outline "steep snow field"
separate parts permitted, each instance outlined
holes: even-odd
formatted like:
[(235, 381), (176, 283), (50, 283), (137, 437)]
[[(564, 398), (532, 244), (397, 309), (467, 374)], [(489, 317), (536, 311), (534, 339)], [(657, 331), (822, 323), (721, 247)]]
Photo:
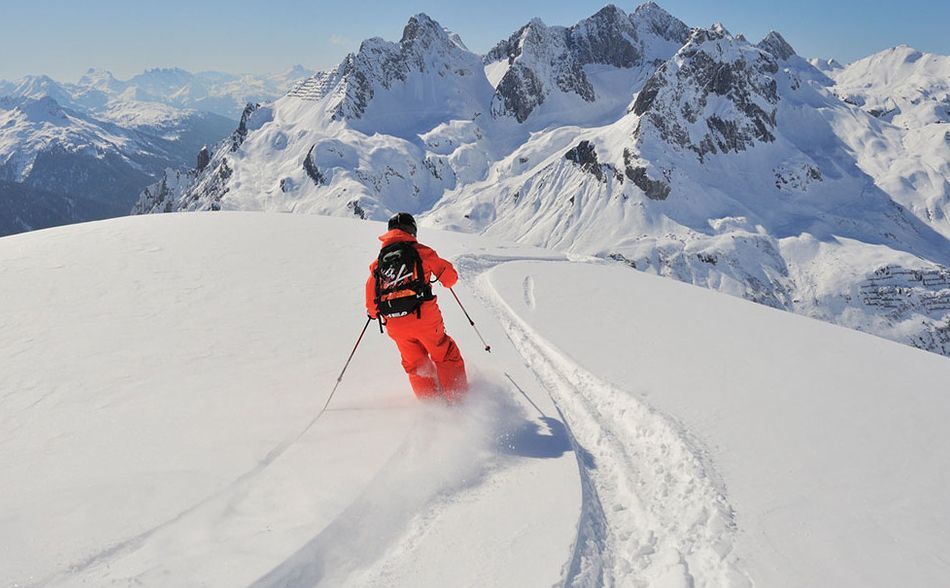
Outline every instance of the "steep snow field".
[(506, 244), (483, 237), (424, 229), (421, 238), (457, 264), (464, 278), (457, 291), (493, 348), (487, 355), (450, 297), (440, 297), (449, 332), (458, 339), (475, 385), (468, 404), (454, 409), (413, 400), (392, 343), (371, 325), (327, 413), (315, 420), (362, 326), (361, 286), (383, 225), (338, 218), (258, 213), (220, 213), (131, 217), (0, 238), (0, 472), (0, 585), (361, 585), (444, 586), (653, 585), (662, 586), (939, 585), (950, 573), (948, 432), (950, 360), (912, 348), (608, 263)]

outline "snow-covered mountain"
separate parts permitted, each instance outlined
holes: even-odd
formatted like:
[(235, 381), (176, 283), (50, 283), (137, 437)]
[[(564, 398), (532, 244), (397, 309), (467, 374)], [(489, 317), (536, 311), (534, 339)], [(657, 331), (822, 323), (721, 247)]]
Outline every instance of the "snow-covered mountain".
[(385, 224), (344, 218), (258, 213), (208, 213), (128, 217), (0, 238), (0, 472), (0, 586), (492, 586), (694, 586), (698, 588), (836, 586), (940, 586), (948, 576), (950, 453), (950, 359), (599, 260), (520, 246), (489, 237), (421, 228), (420, 237), (461, 270), (455, 290), (493, 349), (487, 353), (450, 294), (435, 286), (447, 327), (462, 351), (473, 385), (467, 403), (451, 407), (414, 400), (393, 343), (370, 324), (325, 414), (319, 414), (365, 321), (360, 292)]
[(950, 56), (924, 53), (902, 45), (860, 60), (844, 68), (833, 68), (827, 72), (835, 81), (834, 91), (842, 100), (859, 108), (879, 120), (870, 133), (849, 124), (841, 136), (857, 154), (860, 167), (898, 202), (944, 235), (950, 238), (950, 133), (947, 126), (950, 121)]
[(235, 121), (247, 103), (271, 101), (286, 93), (296, 82), (313, 75), (313, 71), (298, 65), (284, 71), (272, 74), (233, 74), (213, 71), (194, 73), (178, 68), (153, 68), (125, 80), (118, 80), (107, 70), (91, 68), (76, 83), (58, 82), (44, 75), (28, 76), (14, 82), (0, 81), (0, 95), (28, 98), (52, 97), (65, 107), (96, 112), (104, 110), (112, 103), (136, 103), (151, 102), (182, 109), (213, 113)]
[(906, 45), (900, 45), (857, 61), (846, 67), (833, 69), (829, 73), (835, 80), (837, 94), (847, 102), (863, 108), (876, 117), (904, 128), (919, 128), (930, 124), (950, 122), (950, 57), (920, 52)]
[[(7, 210), (20, 210), (15, 216), (2, 214), (3, 234), (52, 226), (54, 218), (73, 222), (128, 214), (139, 192), (169, 169), (185, 169), (195, 166), (194, 154), (205, 144), (226, 134), (231, 122), (214, 114), (179, 110), (151, 103), (112, 103), (99, 115), (63, 106), (50, 95), (37, 98), (0, 97), (0, 177), (4, 199), (20, 203)], [(70, 212), (65, 216), (44, 214), (50, 205), (52, 194), (57, 194)], [(29, 212), (34, 204), (38, 210)]]
[(640, 5), (630, 16), (612, 4), (571, 27), (548, 27), (539, 19), (534, 19), (506, 40), (499, 43), (484, 57), (486, 72), (496, 89), (492, 102), (492, 114), (498, 117), (512, 117), (522, 124), (532, 117), (534, 126), (549, 124), (564, 125), (590, 123), (599, 118), (609, 120), (617, 117), (630, 102), (630, 97), (659, 64), (667, 60), (687, 39), (689, 28), (653, 3)]
[(201, 72), (193, 74), (179, 69), (153, 69), (133, 77), (126, 84), (123, 96), (137, 99), (161, 102), (179, 107), (211, 112), (236, 120), (248, 102), (261, 102), (270, 101), (284, 94), (298, 81), (312, 75), (313, 71), (298, 65), (287, 70), (272, 74), (232, 74), (220, 72)]
[[(469, 52), (456, 36), (425, 15), (412, 17), (397, 44), (371, 38), (332, 71), (316, 74), (273, 103), (249, 105), (237, 130), (207, 158), (208, 165), (188, 178), (178, 174), (144, 193), (136, 211), (211, 210), (276, 210), (383, 219), (400, 209), (423, 215), (423, 224), (491, 235), (513, 241), (599, 257), (946, 354), (950, 354), (950, 222), (946, 215), (950, 147), (938, 121), (929, 122), (925, 135), (912, 135), (842, 99), (841, 73), (828, 61), (821, 70), (800, 56), (777, 31), (754, 44), (718, 25), (691, 29), (650, 2), (629, 13), (611, 5), (571, 27), (549, 27), (536, 18), (481, 57)], [(908, 76), (942, 76), (927, 59), (925, 67)]]
[[(279, 75), (258, 77), (208, 73), (195, 75), (179, 70), (151, 70), (128, 81), (119, 81), (106, 71), (91, 70), (76, 84), (62, 84), (46, 76), (29, 76), (14, 83), (0, 83), (0, 180), (5, 181), (3, 197), (18, 214), (0, 218), (5, 229), (0, 234), (46, 227), (55, 219), (72, 222), (128, 214), (142, 189), (162, 177), (166, 169), (172, 174), (194, 167), (196, 154), (206, 145), (213, 144), (232, 131), (235, 122), (209, 110), (219, 110), (230, 114), (244, 98), (270, 99), (287, 90), (292, 78), (308, 75), (308, 71), (297, 68)], [(51, 209), (70, 211), (66, 214), (49, 214), (52, 200), (62, 201)], [(185, 108), (190, 104), (207, 110)], [(35, 202), (36, 210), (30, 211), (30, 203)]]

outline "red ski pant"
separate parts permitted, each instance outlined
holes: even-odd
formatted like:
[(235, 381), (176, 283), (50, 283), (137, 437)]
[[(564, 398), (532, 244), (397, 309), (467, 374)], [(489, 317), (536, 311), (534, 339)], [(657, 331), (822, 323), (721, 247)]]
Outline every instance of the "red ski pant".
[(407, 316), (390, 319), (387, 323), (387, 333), (395, 341), (402, 358), (402, 365), (407, 374), (414, 393), (420, 398), (437, 397), (441, 392), (448, 400), (458, 399), (468, 388), (467, 378), (463, 359), (457, 346), (453, 339), (445, 333), (441, 313), (434, 303), (428, 302), (423, 305), (420, 318), (414, 313)]

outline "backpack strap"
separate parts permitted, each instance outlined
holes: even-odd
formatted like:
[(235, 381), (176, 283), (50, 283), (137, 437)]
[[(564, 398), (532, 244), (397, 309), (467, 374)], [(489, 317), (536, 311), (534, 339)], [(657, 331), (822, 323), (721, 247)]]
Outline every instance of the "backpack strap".
[[(416, 258), (416, 268), (419, 282), (421, 283), (426, 282), (425, 287), (427, 290), (422, 300), (429, 300), (432, 298), (431, 293), (431, 288), (428, 284), (425, 275), (423, 264), (417, 247), (413, 244), (413, 248)], [(421, 309), (422, 305), (421, 301), (416, 310), (417, 319), (421, 319)]]

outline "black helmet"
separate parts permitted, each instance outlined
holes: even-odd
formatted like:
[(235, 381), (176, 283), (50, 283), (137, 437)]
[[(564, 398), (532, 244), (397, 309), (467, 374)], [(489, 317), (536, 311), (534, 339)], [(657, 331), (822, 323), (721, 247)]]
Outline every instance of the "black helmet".
[(398, 229), (408, 233), (415, 237), (417, 233), (417, 226), (414, 218), (409, 213), (403, 212), (399, 212), (388, 220), (388, 230)]

